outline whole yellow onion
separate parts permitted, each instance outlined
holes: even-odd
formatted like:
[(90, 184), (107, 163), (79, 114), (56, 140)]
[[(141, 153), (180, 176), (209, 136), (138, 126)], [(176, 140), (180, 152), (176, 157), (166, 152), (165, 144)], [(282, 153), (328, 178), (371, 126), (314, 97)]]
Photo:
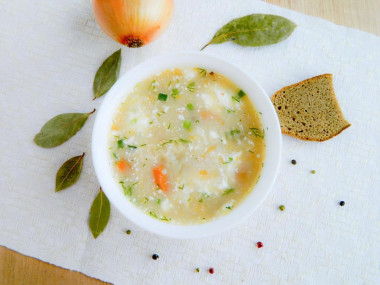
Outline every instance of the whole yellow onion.
[(174, 6), (173, 0), (93, 0), (93, 6), (96, 20), (104, 32), (116, 41), (126, 46), (134, 48), (144, 46), (152, 41), (166, 29), (172, 17)]

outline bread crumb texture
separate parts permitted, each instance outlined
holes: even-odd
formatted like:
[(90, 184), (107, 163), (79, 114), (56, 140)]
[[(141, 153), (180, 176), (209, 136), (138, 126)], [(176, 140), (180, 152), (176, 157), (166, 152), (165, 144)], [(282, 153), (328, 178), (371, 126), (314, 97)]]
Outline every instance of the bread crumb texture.
[(271, 99), (278, 115), (283, 133), (303, 140), (314, 141), (325, 141), (337, 135), (350, 126), (350, 124), (344, 117), (336, 99), (333, 87), (332, 74), (323, 74), (283, 88), (275, 93)]

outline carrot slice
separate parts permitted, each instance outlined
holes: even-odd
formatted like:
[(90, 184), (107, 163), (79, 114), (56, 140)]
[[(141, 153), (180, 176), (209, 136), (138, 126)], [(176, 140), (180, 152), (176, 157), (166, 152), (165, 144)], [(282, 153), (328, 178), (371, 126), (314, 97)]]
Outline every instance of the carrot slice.
[(119, 171), (124, 172), (128, 171), (131, 167), (131, 165), (125, 160), (124, 159), (120, 160), (117, 164), (117, 168), (118, 166)]
[(162, 191), (167, 192), (168, 192), (169, 185), (168, 184), (168, 179), (167, 175), (163, 173), (164, 167), (161, 165), (160, 165), (153, 168), (153, 174), (155, 181), (155, 183), (159, 186)]

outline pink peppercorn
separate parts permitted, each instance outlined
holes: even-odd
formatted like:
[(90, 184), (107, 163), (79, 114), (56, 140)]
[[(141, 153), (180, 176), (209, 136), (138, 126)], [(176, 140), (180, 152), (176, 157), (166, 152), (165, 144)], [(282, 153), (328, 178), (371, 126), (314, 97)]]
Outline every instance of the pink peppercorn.
[(209, 273), (212, 274), (214, 273), (214, 268), (209, 268)]
[(263, 243), (261, 242), (257, 242), (257, 246), (258, 248), (262, 248), (263, 247)]

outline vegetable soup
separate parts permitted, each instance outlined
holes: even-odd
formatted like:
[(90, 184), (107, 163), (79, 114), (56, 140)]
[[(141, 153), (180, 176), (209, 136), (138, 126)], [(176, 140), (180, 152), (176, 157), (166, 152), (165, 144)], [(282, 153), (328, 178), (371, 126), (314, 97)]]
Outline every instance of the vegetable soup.
[(148, 215), (163, 221), (176, 224), (197, 224), (207, 222), (222, 215), (227, 214), (239, 205), (253, 189), (259, 179), (265, 156), (265, 134), (260, 117), (246, 93), (228, 79), (220, 74), (200, 68), (176, 68), (161, 72), (141, 82), (129, 93), (116, 111), (110, 131), (109, 147), (111, 160), (114, 166), (114, 176), (127, 199)]

